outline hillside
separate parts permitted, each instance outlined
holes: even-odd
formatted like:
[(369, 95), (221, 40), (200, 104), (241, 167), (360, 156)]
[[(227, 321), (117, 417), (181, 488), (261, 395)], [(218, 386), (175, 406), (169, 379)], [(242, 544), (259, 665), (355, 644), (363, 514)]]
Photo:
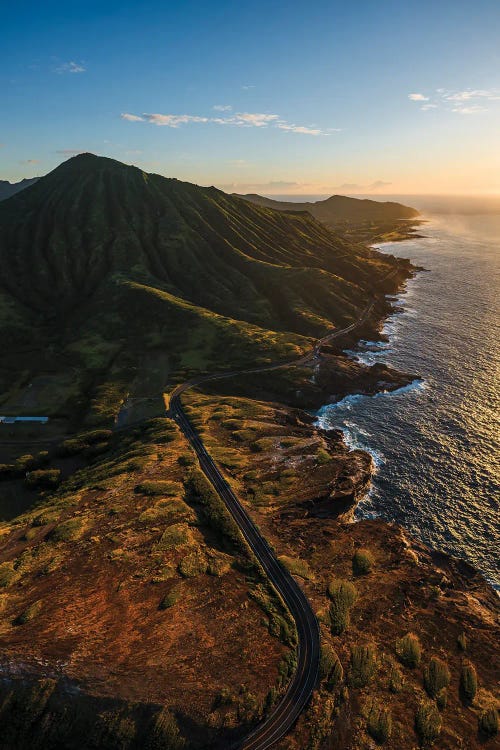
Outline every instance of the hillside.
[(8, 181), (0, 180), (0, 201), (4, 200), (12, 196), (25, 189), (31, 185), (36, 183), (40, 178), (36, 177), (34, 178), (26, 178), (16, 183), (11, 183)]
[(7, 347), (0, 368), (0, 404), (5, 413), (26, 413), (27, 409), (50, 415), (93, 422), (113, 419), (127, 394), (140, 397), (160, 393), (165, 382), (198, 371), (292, 356), (328, 330), (348, 323), (358, 316), (375, 288), (392, 270), (407, 276), (409, 264), (375, 253), (331, 233), (308, 215), (290, 215), (253, 205), (213, 188), (204, 188), (146, 173), (110, 159), (84, 154), (71, 159), (35, 184), (0, 204), (0, 337)]
[(240, 197), (254, 204), (284, 212), (307, 212), (327, 227), (341, 233), (346, 237), (359, 241), (371, 242), (377, 240), (391, 240), (405, 238), (413, 233), (412, 225), (418, 222), (419, 212), (415, 209), (396, 202), (360, 199), (339, 195), (335, 195), (320, 201), (298, 203), (274, 200), (257, 194), (247, 194)]

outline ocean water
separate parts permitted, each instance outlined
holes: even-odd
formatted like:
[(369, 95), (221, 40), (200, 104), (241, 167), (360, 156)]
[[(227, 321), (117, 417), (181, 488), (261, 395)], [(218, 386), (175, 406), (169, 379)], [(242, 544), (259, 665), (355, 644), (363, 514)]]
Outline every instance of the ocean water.
[(399, 310), (389, 317), (384, 327), (387, 342), (362, 342), (350, 355), (368, 363), (380, 361), (416, 375), (413, 384), (391, 394), (381, 393), (373, 397), (351, 396), (334, 405), (324, 406), (318, 413), (319, 422), (327, 427), (341, 427), (350, 445), (368, 450), (373, 456), (376, 467), (372, 490), (357, 508), (357, 518), (378, 517), (397, 522), (426, 543), (469, 561), (500, 589), (499, 467), (500, 343), (500, 214), (458, 216), (428, 214), (429, 222), (421, 228), (426, 238), (377, 246), (382, 250), (407, 258), (428, 270), (411, 279), (395, 303)]

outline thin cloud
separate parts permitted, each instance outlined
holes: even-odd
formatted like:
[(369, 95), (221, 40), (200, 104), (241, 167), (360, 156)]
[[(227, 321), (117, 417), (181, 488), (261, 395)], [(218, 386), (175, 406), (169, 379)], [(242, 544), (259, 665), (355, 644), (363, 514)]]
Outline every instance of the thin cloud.
[(59, 149), (61, 150), (56, 150), (55, 154), (56, 153), (58, 154), (69, 155), (77, 155), (86, 153), (86, 151), (85, 150), (73, 149)]
[(459, 106), (452, 109), (453, 112), (465, 115), (471, 115), (483, 113), (488, 111), (487, 108), (483, 107), (479, 105), (472, 105), (470, 106)]
[(255, 88), (255, 85), (242, 85), (242, 87), (240, 87), (244, 90), (249, 90)]
[(35, 164), (39, 163), (39, 160), (37, 159), (28, 159), (20, 162), (20, 164)]
[(86, 72), (86, 67), (82, 63), (78, 63), (74, 61), (71, 61), (60, 64), (55, 70), (56, 73), (63, 74), (67, 73), (74, 74), (80, 74)]
[(212, 109), (218, 111), (225, 112), (233, 110), (231, 105), (227, 105), (217, 104), (218, 105), (213, 105)]
[[(288, 122), (276, 114), (268, 113), (258, 113), (240, 112), (225, 116), (212, 117), (193, 115), (158, 114), (143, 113), (139, 115), (132, 113), (122, 113), (121, 118), (130, 122), (145, 122), (159, 126), (164, 126), (176, 129), (182, 125), (197, 123), (209, 123), (226, 126), (253, 128), (265, 128), (270, 127), (299, 134), (314, 136), (326, 135), (339, 129), (331, 128), (327, 131), (314, 127), (308, 127)], [(219, 107), (230, 105), (215, 105)]]
[(416, 102), (424, 102), (420, 108), (423, 111), (429, 111), (435, 109), (442, 109), (450, 112), (467, 115), (479, 114), (487, 111), (487, 107), (483, 106), (485, 102), (500, 100), (500, 91), (495, 89), (479, 89), (449, 90), (439, 87), (431, 97), (420, 93), (413, 93), (408, 95), (409, 99)]

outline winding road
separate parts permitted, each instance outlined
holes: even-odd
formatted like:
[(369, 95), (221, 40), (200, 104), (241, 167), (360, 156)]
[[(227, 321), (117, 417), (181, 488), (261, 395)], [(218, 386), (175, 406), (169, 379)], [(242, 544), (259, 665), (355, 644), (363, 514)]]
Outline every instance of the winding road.
[(297, 659), (297, 668), (285, 694), (271, 712), (256, 728), (251, 734), (234, 746), (234, 750), (265, 750), (271, 747), (290, 730), (310, 699), (318, 678), (320, 651), (320, 637), (319, 626), (313, 610), (302, 589), (284, 566), (279, 562), (270, 546), (251, 519), (208, 452), (202, 440), (192, 426), (182, 408), (181, 395), (188, 390), (205, 382), (305, 364), (319, 356), (322, 346), (352, 331), (366, 321), (376, 304), (373, 300), (367, 304), (360, 317), (347, 327), (335, 331), (318, 340), (311, 351), (298, 359), (286, 362), (276, 362), (251, 369), (223, 372), (197, 377), (178, 385), (170, 394), (168, 414), (175, 420), (197, 455), (201, 468), (229, 510), (245, 539), (275, 588), (285, 602), (295, 621), (298, 636)]

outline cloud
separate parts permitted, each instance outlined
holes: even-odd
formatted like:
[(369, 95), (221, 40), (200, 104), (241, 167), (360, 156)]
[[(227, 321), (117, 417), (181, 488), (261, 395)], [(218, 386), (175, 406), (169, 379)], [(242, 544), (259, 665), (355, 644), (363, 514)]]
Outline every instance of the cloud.
[(277, 128), (282, 130), (289, 131), (297, 133), (311, 135), (316, 136), (325, 134), (320, 129), (294, 125), (290, 125), (286, 123), (281, 122), (277, 124)]
[(442, 88), (438, 88), (432, 98), (419, 93), (409, 94), (408, 98), (413, 101), (420, 102), (426, 102), (419, 108), (423, 111), (427, 111), (440, 108), (451, 112), (468, 115), (481, 113), (488, 110), (480, 102), (500, 100), (500, 91), (495, 89), (479, 89), (449, 90)]
[(244, 90), (249, 90), (255, 88), (255, 85), (243, 85), (240, 87)]
[(231, 105), (225, 105), (217, 104), (212, 107), (213, 110), (224, 112), (233, 110)]
[(61, 149), (56, 151), (55, 153), (59, 154), (68, 155), (77, 155), (87, 153), (85, 150), (73, 149)]
[(20, 164), (35, 164), (39, 163), (39, 160), (37, 159), (28, 159), (20, 162)]
[(68, 73), (73, 74), (78, 74), (86, 72), (86, 67), (81, 63), (77, 63), (73, 61), (68, 61), (70, 62), (63, 63), (56, 68), (55, 71), (60, 74)]
[(453, 108), (452, 111), (453, 112), (465, 115), (472, 115), (482, 113), (488, 111), (487, 108), (483, 107), (479, 105), (472, 105), (468, 106), (458, 106)]
[(460, 102), (464, 102), (476, 99), (499, 100), (500, 96), (499, 92), (494, 90), (474, 90), (468, 89), (463, 91), (459, 91), (454, 93), (444, 92), (444, 97), (447, 101)]
[[(211, 123), (224, 126), (265, 128), (270, 127), (285, 131), (312, 136), (327, 135), (340, 129), (330, 128), (326, 131), (315, 127), (308, 127), (289, 123), (276, 114), (239, 112), (227, 116), (211, 117), (194, 115), (154, 114), (144, 113), (140, 115), (129, 113), (122, 113), (121, 118), (130, 122), (145, 122), (161, 126), (176, 128), (182, 125), (194, 123)], [(220, 108), (227, 105), (215, 105)]]
[(124, 119), (128, 121), (135, 122), (144, 121), (144, 118), (140, 116), (129, 113), (122, 113), (120, 118)]
[(375, 191), (389, 186), (393, 183), (386, 181), (378, 180), (366, 185), (355, 183), (344, 183), (340, 185), (331, 188), (332, 191), (336, 191), (361, 192), (361, 193)]

